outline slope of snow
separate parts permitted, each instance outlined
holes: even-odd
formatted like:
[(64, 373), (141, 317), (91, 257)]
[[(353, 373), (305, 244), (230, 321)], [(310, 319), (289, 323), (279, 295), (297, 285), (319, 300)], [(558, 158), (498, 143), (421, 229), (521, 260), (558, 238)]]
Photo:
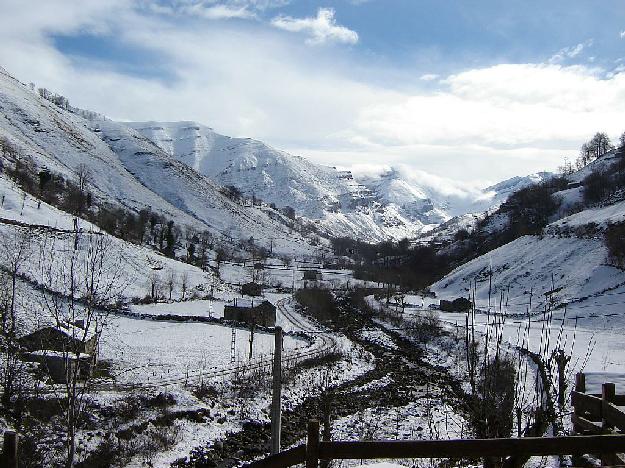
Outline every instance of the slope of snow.
[[(489, 290), (491, 311), (500, 309), (500, 293), (504, 294), (502, 309), (515, 318), (505, 320), (501, 328), (504, 339), (516, 344), (526, 334), (527, 347), (536, 352), (544, 352), (545, 337), (551, 337), (547, 341), (564, 343), (572, 357), (569, 374), (582, 370), (597, 372), (622, 372), (625, 360), (621, 342), (625, 326), (625, 270), (608, 265), (607, 251), (601, 234), (594, 238), (580, 238), (567, 234), (567, 227), (574, 228), (592, 223), (600, 228), (611, 222), (623, 221), (625, 217), (625, 201), (609, 202), (603, 206), (587, 208), (567, 216), (568, 210), (579, 210), (583, 199), (583, 187), (575, 186), (592, 172), (609, 170), (619, 156), (610, 152), (568, 177), (573, 186), (554, 194), (562, 203), (555, 221), (548, 225), (543, 236), (525, 236), (462, 265), (432, 286), (439, 298), (467, 297), (475, 286), (477, 306), (482, 312), (489, 308)], [(558, 307), (553, 313), (552, 323), (545, 321), (542, 314), (549, 296)], [(465, 314), (446, 314), (442, 317), (452, 323), (464, 323)], [(477, 313), (476, 323), (485, 330), (489, 319), (487, 314)], [(532, 320), (526, 317), (531, 302)]]
[(554, 176), (554, 174), (549, 172), (539, 172), (526, 176), (520, 176), (514, 177), (491, 186), (483, 190), (486, 192), (492, 192), (496, 194), (496, 198), (500, 201), (505, 201), (506, 198), (513, 193), (521, 189), (537, 183), (545, 182)]
[(595, 223), (601, 226), (605, 226), (607, 224), (624, 221), (625, 217), (625, 201), (621, 201), (616, 203), (601, 207), (590, 208), (563, 218), (553, 223), (554, 226), (563, 227), (567, 226), (574, 227), (585, 225), (591, 223)]
[(233, 185), (249, 197), (256, 197), (280, 207), (291, 206), (299, 215), (315, 221), (319, 227), (334, 236), (349, 236), (369, 241), (414, 237), (457, 215), (487, 210), (500, 203), (515, 189), (542, 179), (544, 174), (519, 178), (484, 190), (463, 188), (462, 184), (456, 182), (452, 190), (440, 186), (439, 180), (424, 173), (417, 179), (404, 170), (392, 169), (382, 174), (353, 176), (351, 172), (315, 164), (305, 158), (274, 149), (259, 141), (247, 138), (233, 138), (219, 134), (210, 128), (194, 122), (135, 122), (125, 124), (135, 129), (178, 160), (222, 185)]
[(252, 236), (262, 245), (269, 244), (271, 236), (275, 251), (286, 253), (313, 253), (316, 249), (306, 240), (291, 231), (285, 224), (286, 220), (280, 215), (265, 209), (239, 206), (221, 194), (217, 185), (173, 158), (130, 128), (107, 120), (86, 120), (78, 115), (59, 108), (41, 97), (0, 68), (0, 135), (18, 147), (21, 153), (32, 158), (37, 167), (46, 168), (71, 180), (77, 180), (77, 170), (81, 165), (87, 168), (91, 176), (90, 189), (100, 201), (134, 210), (148, 207), (174, 220), (179, 226), (189, 226), (199, 230), (209, 230), (218, 237), (247, 239)]
[[(509, 297), (509, 310), (518, 313), (524, 313), (529, 305), (530, 292), (533, 296), (532, 310), (542, 310), (545, 303), (544, 293), (552, 289), (552, 275), (555, 288), (562, 288), (557, 295), (560, 302), (569, 302), (600, 293), (625, 283), (625, 273), (605, 264), (607, 252), (601, 239), (580, 239), (573, 237), (525, 236), (462, 265), (431, 287), (440, 297), (467, 297), (474, 281), (477, 281), (476, 297), (479, 306), (487, 305), (489, 289), (491, 290), (492, 304), (498, 303), (500, 291), (504, 291)], [(489, 271), (492, 271), (492, 289), (489, 281)]]

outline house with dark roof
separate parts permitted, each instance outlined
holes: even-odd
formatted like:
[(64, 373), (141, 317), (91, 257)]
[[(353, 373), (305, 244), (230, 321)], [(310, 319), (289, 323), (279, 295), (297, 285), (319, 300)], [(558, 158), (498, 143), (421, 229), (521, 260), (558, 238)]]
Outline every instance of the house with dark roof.
[(225, 305), (224, 310), (224, 319), (233, 321), (246, 323), (252, 325), (267, 327), (274, 327), (276, 323), (276, 307), (270, 302), (266, 300), (259, 302), (240, 300), (235, 300), (234, 305)]

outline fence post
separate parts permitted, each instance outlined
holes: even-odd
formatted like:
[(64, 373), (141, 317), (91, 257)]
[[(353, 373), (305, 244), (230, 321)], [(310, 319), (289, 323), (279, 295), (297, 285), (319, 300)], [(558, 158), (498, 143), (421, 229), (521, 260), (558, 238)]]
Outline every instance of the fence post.
[(602, 424), (603, 428), (607, 428), (611, 425), (608, 422), (605, 417), (606, 412), (604, 408), (606, 403), (613, 402), (615, 398), (615, 383), (602, 383)]
[(271, 413), (271, 454), (276, 454), (280, 452), (281, 438), (281, 402), (282, 346), (283, 335), (281, 327), (275, 327), (275, 336), (273, 372), (273, 387)]
[[(614, 401), (615, 397), (615, 383), (602, 383), (602, 408), (601, 412), (602, 420), (602, 426), (604, 430), (609, 428), (610, 424), (606, 417), (606, 407), (607, 403)], [(609, 466), (617, 464), (616, 454), (612, 453), (608, 454), (601, 453), (601, 462), (602, 466)]]
[[(585, 393), (586, 389), (585, 375), (582, 371), (575, 374), (575, 384), (574, 391), (581, 393)], [(583, 434), (584, 430), (583, 428), (574, 423), (573, 424), (573, 429), (576, 434)], [(574, 421), (575, 415), (579, 416), (583, 415), (583, 411), (579, 410), (577, 407), (573, 407), (573, 413), (571, 417)]]
[[(323, 430), (321, 434), (322, 441), (331, 441), (331, 410), (332, 406), (331, 404), (330, 397), (327, 393), (323, 405)], [(320, 462), (320, 468), (328, 468), (330, 465), (330, 460), (322, 459)]]
[(318, 468), (319, 464), (319, 421), (315, 420), (310, 420), (308, 423), (308, 432), (306, 448), (306, 468)]
[(585, 380), (585, 375), (583, 372), (579, 372), (576, 374), (575, 381), (575, 391), (583, 393), (585, 393), (586, 389)]
[(5, 431), (4, 434), (3, 447), (3, 451), (2, 456), (3, 466), (7, 468), (18, 468), (18, 458), (17, 454), (18, 446), (18, 434), (14, 431)]

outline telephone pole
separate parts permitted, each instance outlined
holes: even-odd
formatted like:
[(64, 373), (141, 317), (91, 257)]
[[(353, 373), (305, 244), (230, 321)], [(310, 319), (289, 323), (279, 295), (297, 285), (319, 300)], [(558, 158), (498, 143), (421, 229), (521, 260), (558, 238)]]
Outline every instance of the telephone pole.
[(281, 327), (275, 327), (275, 347), (273, 369), (273, 388), (271, 412), (271, 454), (275, 454), (280, 452), (281, 438), (281, 373), (282, 350), (283, 332)]

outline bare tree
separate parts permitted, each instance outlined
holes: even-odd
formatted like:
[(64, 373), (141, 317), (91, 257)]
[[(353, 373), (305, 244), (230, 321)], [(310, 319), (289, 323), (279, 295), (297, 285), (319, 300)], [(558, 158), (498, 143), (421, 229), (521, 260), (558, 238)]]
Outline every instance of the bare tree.
[(182, 295), (182, 300), (185, 300), (186, 293), (188, 289), (189, 285), (189, 275), (188, 271), (183, 271), (181, 274), (180, 279), (180, 283)]
[(76, 171), (77, 181), (79, 190), (84, 193), (92, 182), (93, 180), (92, 174), (90, 170), (86, 164), (81, 163), (77, 166)]
[[(65, 364), (65, 373), (62, 385), (53, 387), (58, 397), (65, 422), (66, 450), (66, 467), (74, 466), (76, 450), (76, 433), (85, 408), (85, 396), (90, 387), (92, 367), (95, 363), (97, 347), (93, 348), (90, 343), (97, 342), (108, 323), (110, 306), (121, 294), (125, 286), (123, 263), (119, 250), (114, 250), (112, 238), (99, 233), (82, 234), (77, 244), (72, 236), (58, 237), (51, 235), (40, 243), (40, 270), (43, 287), (41, 297), (42, 309), (49, 317), (68, 337), (60, 354)], [(86, 357), (87, 350), (92, 354)]]
[(177, 280), (177, 276), (174, 270), (170, 269), (167, 273), (166, 280), (166, 285), (168, 289), (169, 299), (171, 302), (172, 298), (172, 294), (175, 289)]
[(150, 297), (153, 301), (157, 300), (160, 294), (161, 280), (158, 270), (152, 270), (149, 276), (148, 281), (149, 291)]
[(25, 369), (23, 362), (19, 358), (19, 346), (17, 340), (21, 327), (21, 322), (16, 312), (18, 303), (18, 280), (31, 256), (32, 242), (32, 236), (30, 230), (13, 230), (0, 236), (0, 262), (4, 269), (0, 275), (0, 309), (1, 316), (0, 329), (2, 360), (0, 374), (3, 390), (1, 401), (5, 408), (10, 408), (14, 397), (20, 393)]

